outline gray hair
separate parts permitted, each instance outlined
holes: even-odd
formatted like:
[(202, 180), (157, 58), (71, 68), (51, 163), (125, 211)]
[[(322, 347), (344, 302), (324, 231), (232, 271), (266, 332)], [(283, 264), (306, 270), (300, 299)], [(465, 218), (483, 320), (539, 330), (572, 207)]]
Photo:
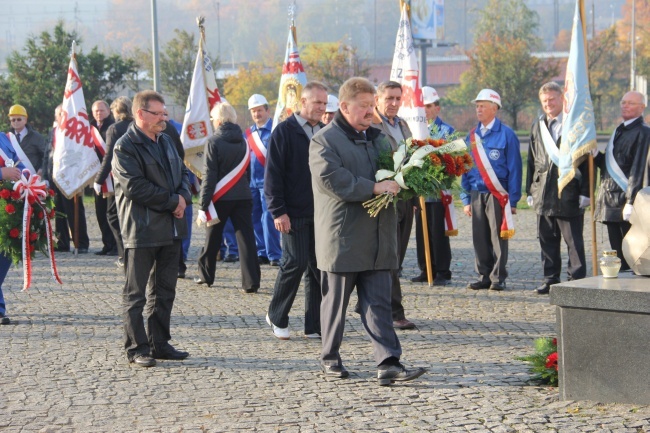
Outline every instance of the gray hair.
[(557, 83), (553, 81), (546, 83), (542, 85), (539, 91), (540, 96), (545, 93), (552, 92), (556, 92), (562, 94), (563, 92), (563, 88)]
[(210, 114), (213, 124), (216, 128), (220, 124), (228, 122), (232, 123), (236, 123), (237, 119), (237, 115), (235, 110), (230, 104), (226, 102), (222, 102), (215, 105), (211, 111)]

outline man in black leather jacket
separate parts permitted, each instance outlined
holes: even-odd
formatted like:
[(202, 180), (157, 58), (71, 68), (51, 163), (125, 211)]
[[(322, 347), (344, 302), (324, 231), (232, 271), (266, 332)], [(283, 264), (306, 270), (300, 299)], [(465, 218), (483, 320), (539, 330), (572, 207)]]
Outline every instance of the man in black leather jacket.
[[(113, 170), (120, 227), (125, 249), (125, 267), (126, 281), (123, 293), (123, 315), (125, 335), (125, 347), (129, 361), (141, 366), (150, 367), (156, 363), (155, 359), (185, 359), (189, 353), (176, 350), (170, 343), (170, 320), (175, 294), (181, 238), (185, 235), (187, 228), (184, 212), (185, 208), (191, 201), (189, 182), (187, 171), (170, 137), (162, 132), (166, 126), (167, 111), (162, 96), (155, 91), (144, 91), (135, 95), (132, 107), (134, 118), (125, 135), (118, 140), (114, 148)], [(146, 332), (143, 318), (143, 309), (146, 317), (147, 326)]]
[(607, 226), (610, 244), (611, 248), (617, 251), (617, 255), (622, 261), (621, 270), (628, 270), (629, 266), (622, 254), (622, 241), (632, 225), (627, 221), (631, 215), (635, 197), (637, 193), (642, 187), (648, 149), (650, 142), (650, 127), (645, 124), (643, 117), (645, 106), (644, 95), (636, 91), (630, 91), (625, 94), (620, 103), (623, 122), (615, 129), (605, 154), (599, 154), (596, 158), (596, 165), (600, 168), (601, 182), (596, 200), (595, 219)]
[[(563, 113), (563, 90), (556, 82), (549, 82), (540, 87), (539, 96), (544, 113), (532, 125), (528, 160), (526, 188), (528, 205), (533, 208), (537, 214), (537, 224), (544, 276), (544, 282), (537, 290), (537, 294), (548, 294), (550, 285), (561, 282), (561, 241), (563, 237), (567, 246), (569, 258), (567, 271), (570, 281), (586, 277), (586, 264), (583, 234), (584, 218), (584, 208), (590, 204), (587, 161), (583, 162), (573, 180), (564, 188), (560, 198), (558, 191), (558, 173), (557, 158), (561, 136)], [(542, 133), (542, 128), (548, 131), (548, 135)], [(544, 143), (544, 135), (549, 142)]]

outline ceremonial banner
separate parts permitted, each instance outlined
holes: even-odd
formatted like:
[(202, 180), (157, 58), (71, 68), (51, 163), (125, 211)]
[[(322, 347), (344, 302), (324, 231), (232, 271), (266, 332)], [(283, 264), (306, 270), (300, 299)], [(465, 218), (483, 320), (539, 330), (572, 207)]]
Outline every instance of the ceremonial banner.
[(291, 26), (289, 33), (279, 89), (279, 94), (273, 121), (273, 129), (280, 122), (284, 120), (300, 109), (300, 101), (302, 90), (307, 83), (306, 75), (298, 53), (295, 41), (294, 34), (295, 27)]
[(402, 5), (401, 16), (397, 35), (390, 79), (402, 84), (402, 103), (398, 113), (399, 117), (406, 121), (412, 133), (413, 138), (423, 140), (429, 137), (429, 133), (426, 118), (421, 87), (419, 80), (419, 67), (412, 36), (410, 22), (405, 1)]
[(596, 128), (595, 128), (593, 107), (590, 93), (586, 59), (585, 16), (583, 0), (577, 0), (573, 25), (569, 57), (567, 65), (564, 93), (564, 118), (562, 126), (562, 134), (559, 152), (559, 176), (558, 180), (559, 192), (574, 178), (576, 169), (582, 162), (584, 157), (596, 148)]
[(72, 52), (62, 106), (62, 120), (55, 134), (56, 145), (54, 149), (53, 160), (53, 179), (63, 195), (69, 199), (82, 191), (84, 187), (92, 182), (100, 167), (100, 162), (95, 151), (95, 144), (91, 127), (86, 109), (81, 80), (78, 75), (75, 54), (75, 44), (73, 43)]
[(222, 101), (216, 81), (215, 73), (211, 61), (204, 47), (205, 41), (205, 34), (203, 24), (203, 18), (198, 18), (200, 33), (199, 46), (192, 79), (190, 91), (186, 106), (186, 110), (180, 136), (185, 150), (185, 163), (194, 174), (201, 179), (203, 171), (203, 154), (205, 144), (214, 132), (210, 117), (210, 111), (216, 104)]

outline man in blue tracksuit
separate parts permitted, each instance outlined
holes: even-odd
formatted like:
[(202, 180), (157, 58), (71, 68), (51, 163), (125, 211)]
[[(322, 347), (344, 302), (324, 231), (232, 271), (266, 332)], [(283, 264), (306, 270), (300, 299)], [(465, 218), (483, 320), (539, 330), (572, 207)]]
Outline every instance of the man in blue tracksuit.
[[(18, 157), (5, 133), (0, 133), (0, 149), (3, 155), (1, 157), (0, 180), (5, 181), (16, 181), (20, 179), (21, 171), (26, 168), (22, 163), (18, 163), (15, 168), (13, 163), (19, 160)], [(11, 258), (0, 253), (0, 324), (5, 325), (10, 323), (10, 320), (6, 313), (6, 306), (2, 290), (2, 285), (11, 265)]]
[(248, 108), (254, 124), (245, 131), (245, 138), (251, 151), (250, 166), (251, 170), (250, 187), (253, 198), (253, 222), (259, 263), (274, 266), (279, 266), (282, 253), (280, 243), (280, 232), (275, 228), (274, 219), (268, 210), (264, 194), (264, 176), (266, 161), (266, 152), (271, 136), (273, 120), (270, 116), (269, 106), (265, 96), (258, 94), (253, 94), (248, 101)]
[[(514, 226), (510, 226), (512, 218), (507, 213), (516, 214), (516, 205), (521, 197), (522, 175), (522, 163), (519, 140), (513, 130), (496, 118), (496, 113), (501, 107), (501, 99), (497, 92), (490, 89), (483, 89), (474, 101), (479, 122), (476, 128), (469, 133), (466, 139), (468, 143), (481, 142), (484, 150), (484, 159), (478, 160), (472, 151), (474, 167), (467, 173), (462, 176), (461, 184), (464, 191), (461, 195), (465, 214), (472, 218), (472, 228), (475, 253), (475, 267), (480, 279), (467, 287), (474, 290), (484, 289), (503, 290), (507, 276), (508, 237), (514, 234)], [(493, 169), (496, 179), (490, 178), (485, 170), (479, 171), (479, 165)], [(499, 201), (496, 195), (500, 189), (508, 195), (505, 203)], [(509, 235), (503, 235), (504, 229), (512, 231)], [(504, 223), (509, 220), (508, 226), (504, 227)]]

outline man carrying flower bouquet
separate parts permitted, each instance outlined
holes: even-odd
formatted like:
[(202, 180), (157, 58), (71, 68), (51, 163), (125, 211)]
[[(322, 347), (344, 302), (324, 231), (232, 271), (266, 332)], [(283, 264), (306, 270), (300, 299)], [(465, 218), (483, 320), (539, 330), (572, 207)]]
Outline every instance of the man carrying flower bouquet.
[[(0, 133), (0, 174), (1, 176), (0, 181), (18, 181), (25, 166), (20, 161), (15, 167), (14, 164), (19, 159), (8, 138), (4, 133)], [(3, 254), (0, 254), (0, 324), (5, 325), (10, 324), (10, 319), (6, 313), (6, 306), (2, 290), (2, 285), (11, 265), (11, 258)]]
[(321, 316), (322, 347), (321, 368), (327, 377), (344, 378), (350, 376), (342, 363), (340, 353), (348, 304), (352, 290), (357, 288), (362, 323), (373, 345), (375, 361), (378, 366), (377, 380), (380, 385), (413, 380), (425, 372), (423, 368), (407, 369), (400, 363), (401, 347), (392, 323), (391, 308), (392, 271), (398, 268), (397, 214), (391, 207), (372, 217), (364, 207), (363, 203), (377, 195), (388, 193), (395, 195), (401, 190), (394, 180), (374, 181), (380, 152), (390, 150), (390, 145), (380, 130), (370, 127), (373, 120), (375, 87), (365, 78), (354, 77), (344, 83), (339, 91), (340, 107), (331, 123), (312, 137), (309, 154), (315, 209), (314, 223), (319, 229), (315, 231), (317, 264), (320, 270), (322, 291)]
[[(375, 98), (376, 106), (374, 111), (373, 126), (383, 132), (387, 137), (393, 151), (397, 150), (400, 143), (412, 135), (407, 123), (397, 116), (398, 111), (401, 105), (402, 91), (402, 85), (394, 81), (387, 81), (379, 84)], [(400, 329), (414, 329), (416, 324), (406, 319), (402, 300), (401, 285), (399, 279), (399, 274), (407, 250), (412, 228), (415, 202), (411, 200), (398, 200), (397, 205), (397, 236), (399, 259), (398, 268), (392, 271), (392, 289), (391, 296), (393, 323), (394, 327)]]
[(512, 215), (516, 214), (516, 204), (521, 197), (522, 173), (522, 163), (519, 140), (513, 130), (496, 118), (496, 113), (502, 107), (500, 95), (492, 89), (482, 89), (474, 101), (479, 124), (470, 131), (466, 139), (471, 151), (474, 167), (462, 176), (461, 184), (464, 191), (461, 195), (464, 207), (464, 213), (472, 219), (472, 229), (475, 254), (475, 268), (479, 276), (478, 281), (469, 284), (468, 288), (475, 290), (486, 289), (499, 291), (504, 290), (507, 276), (508, 241), (515, 233)]

